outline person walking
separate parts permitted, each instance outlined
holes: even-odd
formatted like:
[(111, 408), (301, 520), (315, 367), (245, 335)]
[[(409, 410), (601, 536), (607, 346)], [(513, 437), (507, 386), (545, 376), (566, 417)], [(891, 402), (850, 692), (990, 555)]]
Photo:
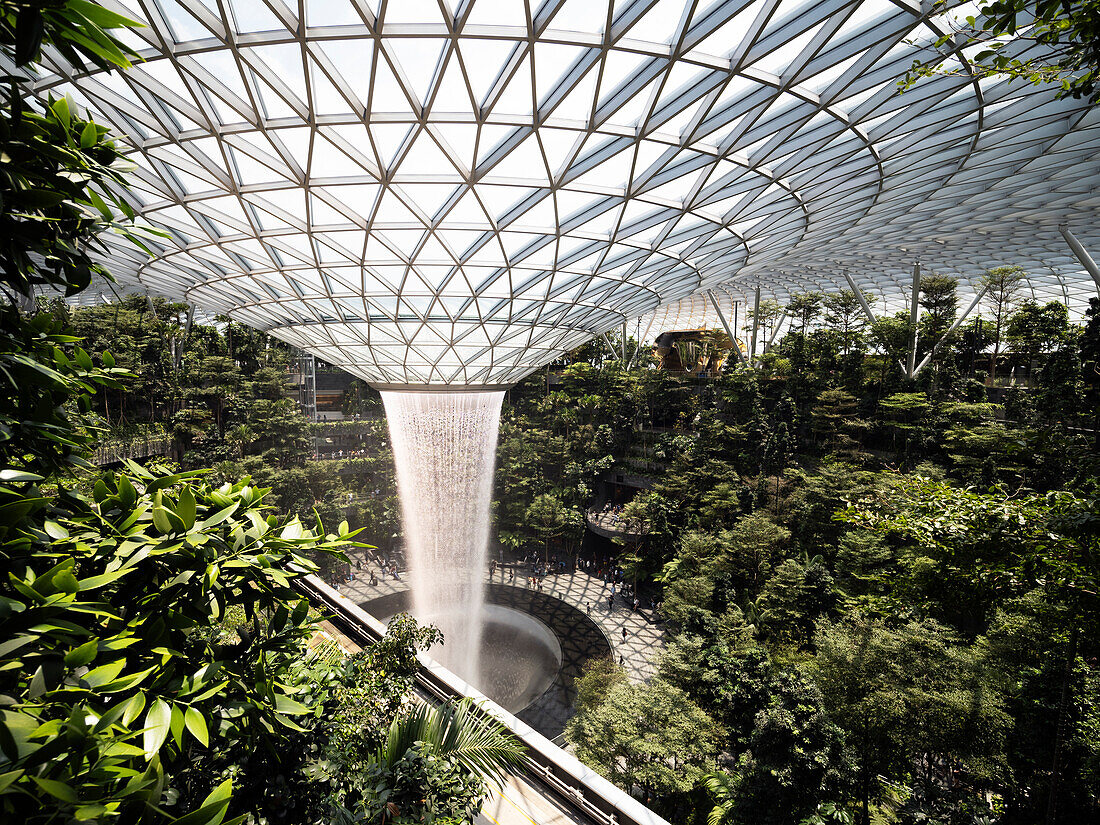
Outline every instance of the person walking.
[(625, 644), (627, 638), (627, 630), (624, 625), (621, 631), (623, 640)]

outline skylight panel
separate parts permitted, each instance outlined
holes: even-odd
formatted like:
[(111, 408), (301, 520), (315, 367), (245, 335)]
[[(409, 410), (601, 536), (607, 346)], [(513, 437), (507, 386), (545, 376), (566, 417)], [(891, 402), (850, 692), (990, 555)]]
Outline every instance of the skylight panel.
[[(363, 25), (363, 20), (349, 0), (304, 0), (305, 13), (307, 25), (313, 27), (322, 27), (352, 25)], [(394, 5), (406, 5), (404, 3)]]
[(285, 27), (268, 5), (261, 0), (226, 0), (226, 5), (230, 8), (236, 31), (241, 34), (266, 31), (279, 30), (286, 31)]
[(591, 34), (602, 34), (608, 18), (609, 10), (609, 0), (567, 0), (554, 16), (550, 24), (551, 28), (574, 32), (579, 32)]
[(475, 0), (473, 8), (466, 19), (466, 25), (513, 26), (526, 27), (527, 21), (524, 9), (525, 3), (514, 0)]

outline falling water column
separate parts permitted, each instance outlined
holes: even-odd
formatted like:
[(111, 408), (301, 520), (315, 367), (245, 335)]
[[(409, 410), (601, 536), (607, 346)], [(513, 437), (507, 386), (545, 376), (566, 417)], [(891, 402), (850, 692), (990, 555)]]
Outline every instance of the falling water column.
[(493, 474), (503, 391), (432, 392), (422, 391), (382, 391), (395, 462), (398, 490), (401, 499), (414, 617), (437, 625), (444, 633), (444, 646), (431, 653), (445, 666), (475, 686), (480, 681), (479, 656), (483, 619), (484, 592), (483, 573), (486, 567)]

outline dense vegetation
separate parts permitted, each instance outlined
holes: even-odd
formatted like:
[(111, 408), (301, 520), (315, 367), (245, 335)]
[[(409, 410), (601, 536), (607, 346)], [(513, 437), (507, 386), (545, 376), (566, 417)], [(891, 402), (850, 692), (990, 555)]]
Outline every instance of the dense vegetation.
[[(583, 514), (609, 472), (645, 474), (654, 484), (624, 507), (623, 519), (646, 535), (617, 549), (621, 566), (662, 604), (670, 642), (653, 683), (633, 686), (611, 662), (593, 663), (569, 735), (578, 754), (677, 822), (700, 821), (713, 811), (722, 822), (1071, 822), (1096, 817), (1100, 759), (1096, 421), (1100, 327), (1095, 304), (1082, 324), (1071, 324), (1063, 306), (1013, 300), (1011, 271), (988, 276), (1009, 282), (1008, 299), (984, 302), (982, 315), (933, 349), (957, 315), (954, 278), (925, 276), (916, 364), (932, 356), (915, 381), (905, 378), (908, 315), (865, 324), (854, 294), (798, 295), (787, 309), (793, 329), (752, 368), (730, 365), (717, 377), (695, 378), (653, 369), (646, 355), (629, 371), (594, 343), (533, 376), (509, 392), (503, 414), (497, 471), (496, 534), (504, 548), (581, 553)], [(117, 406), (112, 420), (122, 434), (157, 421), (207, 421), (197, 439), (167, 423), (185, 465), (214, 462), (228, 478), (243, 470), (270, 480), (279, 511), (320, 513), (326, 525), (346, 516), (378, 545), (398, 538), (390, 457), (377, 397), (359, 387), (356, 420), (309, 426), (288, 401), (269, 417), (244, 413), (285, 397), (286, 352), (245, 329), (223, 323), (194, 326), (177, 364)], [(116, 306), (71, 311), (72, 323), (98, 345), (113, 339), (118, 361), (140, 377), (165, 348), (126, 345), (119, 330), (155, 329), (145, 301), (130, 298)], [(313, 461), (309, 437), (357, 446), (354, 458)], [(179, 309), (153, 302), (158, 316), (173, 330)], [(102, 415), (107, 389), (91, 407)]]
[(670, 640), (653, 683), (632, 686), (612, 663), (596, 663), (582, 682), (579, 713), (567, 732), (579, 755), (619, 783), (635, 788), (675, 822), (700, 820), (710, 811), (723, 823), (859, 822), (1014, 823), (1090, 821), (1100, 815), (1100, 674), (1098, 461), (1095, 416), (1100, 407), (1100, 302), (1094, 302), (1083, 326), (1069, 323), (1064, 305), (1015, 300), (1019, 272), (1000, 270), (985, 279), (1007, 285), (985, 303), (985, 318), (970, 323), (932, 350), (956, 316), (955, 279), (937, 275), (924, 278), (917, 362), (933, 355), (914, 381), (902, 371), (910, 338), (907, 315), (865, 324), (853, 294), (798, 295), (788, 308), (794, 329), (753, 368), (729, 366), (719, 378), (686, 378), (606, 361), (597, 348), (577, 355), (555, 384), (542, 375), (513, 390), (504, 416), (498, 473), (500, 532), (539, 533), (531, 514), (551, 501), (570, 511), (583, 505), (604, 471), (644, 473), (655, 482), (624, 507), (622, 518), (648, 535), (619, 549), (622, 568), (661, 597)]

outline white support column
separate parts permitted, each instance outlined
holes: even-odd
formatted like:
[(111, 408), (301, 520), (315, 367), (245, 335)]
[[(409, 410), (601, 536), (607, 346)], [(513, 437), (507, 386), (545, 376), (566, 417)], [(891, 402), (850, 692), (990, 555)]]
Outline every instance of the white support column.
[(754, 364), (757, 352), (757, 340), (759, 325), (759, 313), (761, 289), (758, 284), (755, 289), (754, 297), (753, 320), (751, 339), (751, 346), (749, 359)]
[[(719, 305), (716, 297), (713, 291), (708, 291), (707, 295), (727, 335), (731, 340), (733, 349), (736, 354), (739, 363), (744, 363), (745, 359), (741, 351), (736, 337)], [(736, 319), (734, 322), (736, 326)]]
[(873, 324), (877, 320), (862, 291), (856, 284), (854, 280), (850, 275), (846, 268), (843, 272), (843, 276), (856, 296), (869, 322)]
[(1070, 231), (1067, 225), (1060, 225), (1059, 230), (1082, 266), (1091, 276), (1096, 283), (1098, 294), (1100, 294), (1100, 268), (1088, 252), (1078, 240)]
[(626, 362), (627, 334), (627, 322), (624, 320), (621, 330), (621, 360), (625, 367)]
[(611, 355), (612, 360), (617, 360), (619, 356), (615, 349), (608, 338), (606, 333), (601, 333), (600, 336)]
[(778, 334), (786, 322), (788, 317), (786, 313), (780, 316), (767, 341), (765, 347), (765, 352), (771, 349)]
[[(870, 324), (873, 324), (877, 320), (861, 289), (856, 284), (849, 274), (846, 268), (843, 272), (843, 276), (856, 296)], [(906, 372), (906, 364), (898, 358), (898, 363), (902, 372)]]
[(915, 378), (916, 368), (916, 355), (918, 344), (918, 328), (920, 304), (919, 303), (921, 274), (920, 262), (914, 263), (911, 298), (910, 319), (911, 338), (909, 355), (906, 373), (910, 379)]
[(972, 302), (962, 314), (958, 316), (939, 341), (934, 345), (932, 349), (915, 369), (913, 377), (917, 376), (930, 361), (940, 348), (972, 313), (986, 294), (988, 287), (984, 287), (976, 296)]

